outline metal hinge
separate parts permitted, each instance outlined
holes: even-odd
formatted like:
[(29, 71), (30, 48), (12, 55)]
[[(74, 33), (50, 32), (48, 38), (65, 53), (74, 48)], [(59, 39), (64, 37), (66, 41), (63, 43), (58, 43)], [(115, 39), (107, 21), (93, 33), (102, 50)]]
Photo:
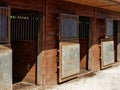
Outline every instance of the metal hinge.
[(56, 18), (59, 20), (59, 17)]
[(60, 50), (56, 50), (59, 52), (60, 52)]
[(56, 67), (59, 68), (60, 68), (60, 66)]
[(57, 36), (59, 36), (59, 33), (57, 33)]

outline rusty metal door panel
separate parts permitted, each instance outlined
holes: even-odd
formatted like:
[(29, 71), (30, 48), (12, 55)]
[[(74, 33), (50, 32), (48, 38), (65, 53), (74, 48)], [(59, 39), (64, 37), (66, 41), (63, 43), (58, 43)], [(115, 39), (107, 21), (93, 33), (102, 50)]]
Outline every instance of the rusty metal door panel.
[(101, 44), (102, 45), (101, 48), (101, 55), (102, 61), (101, 59), (102, 63), (101, 66), (102, 64), (102, 68), (104, 68), (110, 65), (115, 62), (114, 58), (115, 60), (114, 51), (114, 41), (102, 41)]
[(60, 43), (60, 79), (59, 77), (60, 80), (59, 81), (61, 82), (68, 79), (75, 77), (77, 73), (78, 74), (80, 71), (80, 45), (76, 43)]

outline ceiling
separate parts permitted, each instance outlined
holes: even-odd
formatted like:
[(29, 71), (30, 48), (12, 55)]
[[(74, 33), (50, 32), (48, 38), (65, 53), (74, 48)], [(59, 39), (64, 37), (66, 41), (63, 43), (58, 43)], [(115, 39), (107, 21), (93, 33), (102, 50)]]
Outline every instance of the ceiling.
[(106, 9), (114, 11), (120, 12), (120, 0), (63, 0), (66, 1), (75, 3), (82, 4), (92, 6)]

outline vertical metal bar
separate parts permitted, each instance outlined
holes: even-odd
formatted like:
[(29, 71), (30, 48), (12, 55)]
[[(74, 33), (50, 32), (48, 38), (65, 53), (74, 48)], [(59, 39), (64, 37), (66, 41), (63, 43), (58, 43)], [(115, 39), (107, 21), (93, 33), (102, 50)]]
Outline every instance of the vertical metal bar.
[(81, 16), (80, 18), (80, 33), (82, 39), (82, 25)]
[(88, 18), (88, 40), (89, 38), (90, 26), (91, 25), (90, 22), (90, 18)]
[(86, 18), (86, 39), (88, 39), (88, 30), (89, 32), (88, 27), (88, 18)]
[(85, 18), (85, 37), (87, 40), (87, 18)]
[(17, 40), (19, 40), (19, 29), (20, 31), (19, 24), (20, 16), (18, 15), (19, 18), (17, 20)]
[(86, 18), (84, 18), (84, 37), (86, 40)]
[(40, 20), (41, 22), (40, 18), (40, 14), (37, 14), (37, 18), (36, 23), (37, 25), (35, 37), (35, 40), (38, 40), (38, 32), (40, 28)]
[(27, 26), (26, 24), (27, 29), (26, 32), (27, 30), (26, 36), (27, 36), (26, 40), (29, 40), (30, 28), (31, 30), (30, 25), (31, 27), (30, 22), (31, 18), (29, 13), (25, 15), (27, 16), (25, 17), (29, 17), (29, 19), (27, 19)]
[(15, 33), (14, 31), (15, 39), (16, 40), (17, 40), (16, 37), (16, 25), (17, 21), (16, 23), (17, 16), (15, 14), (14, 21), (14, 29)]
[(17, 40), (21, 39), (20, 38), (20, 22), (21, 16), (19, 14), (18, 24), (17, 22), (18, 28), (18, 34), (17, 35), (18, 39)]
[(22, 18), (20, 13), (19, 25), (19, 30), (18, 37), (19, 35), (19, 40), (21, 40), (21, 35), (22, 37), (21, 32), (21, 20)]
[(21, 16), (20, 21), (20, 31), (19, 35), (20, 33), (19, 37), (20, 35), (19, 40), (21, 40), (22, 36), (21, 32), (22, 28), (22, 15), (20, 13), (20, 18)]
[(35, 13), (33, 13), (33, 22), (32, 22), (33, 24), (33, 28), (32, 33), (33, 31), (33, 36), (32, 40), (35, 40), (35, 34), (36, 28), (35, 30), (36, 26), (35, 27), (36, 18)]
[[(30, 23), (29, 25), (30, 22), (28, 18), (27, 23), (27, 34), (26, 32), (27, 39), (25, 40), (30, 40), (30, 37), (29, 39), (30, 35)], [(29, 15), (30, 14), (25, 15), (28, 17)]]
[(22, 15), (20, 15), (21, 19), (20, 17), (20, 32), (19, 35), (20, 33), (19, 37), (20, 35), (19, 40), (22, 40)]
[(85, 18), (83, 16), (83, 27), (84, 35), (83, 33), (85, 39)]
[(23, 36), (22, 31), (22, 19), (23, 21), (22, 17), (23, 19), (22, 15), (20, 15), (21, 19), (20, 17), (20, 39), (21, 41)]
[(13, 31), (14, 33), (13, 21), (13, 15), (11, 14), (10, 13), (11, 17), (11, 41), (15, 40), (14, 39), (14, 36)]
[(13, 31), (14, 35), (14, 40), (16, 40), (16, 27), (15, 23), (16, 19), (15, 18), (16, 16), (14, 14), (13, 21), (14, 33)]
[(36, 26), (35, 28), (36, 17), (35, 14), (37, 13), (34, 13), (33, 16), (34, 17), (33, 22), (33, 40), (35, 40), (35, 34), (36, 28), (35, 30)]
[(2, 7), (2, 41), (4, 41), (4, 36), (5, 38), (4, 33), (4, 22), (3, 24), (4, 20), (4, 18), (3, 14), (4, 16), (4, 11)]
[(34, 18), (35, 16), (34, 23), (34, 40), (36, 40), (36, 34), (37, 36), (36, 32), (38, 27), (37, 22), (37, 13), (35, 13)]
[(0, 33), (1, 31), (0, 36), (0, 42), (2, 42), (1, 37), (2, 39), (1, 35), (2, 37), (2, 31), (1, 20), (1, 7), (0, 10)]
[(30, 35), (30, 39), (34, 38), (32, 36), (32, 28), (33, 30), (32, 26), (33, 28), (32, 23), (33, 19), (32, 14), (31, 12), (31, 26)]
[(81, 39), (82, 37), (83, 32), (82, 29), (82, 21), (80, 17), (80, 22), (81, 22), (80, 27)]
[(84, 17), (82, 20), (83, 24), (83, 29), (82, 27), (83, 33), (83, 39), (84, 37)]
[(25, 15), (23, 13), (22, 17), (23, 15), (22, 24), (21, 30), (22, 28), (21, 32), (22, 36), (21, 40), (24, 40), (24, 36), (25, 24)]
[(5, 26), (5, 31), (6, 39), (7, 43), (10, 42), (9, 37), (9, 33), (10, 35), (8, 25), (9, 25), (8, 22), (8, 18), (10, 18), (8, 12), (8, 8), (5, 8), (5, 22), (4, 26), (5, 24), (4, 28)]
[(86, 27), (87, 23), (87, 18), (85, 18), (85, 38), (86, 40), (87, 29), (87, 25)]
[(8, 32), (8, 40), (10, 44), (11, 38), (11, 30), (10, 32), (11, 28), (11, 20), (10, 16), (11, 14), (11, 10), (9, 6), (7, 11), (8, 15), (8, 28), (7, 26)]
[(81, 36), (83, 39), (83, 21), (81, 17)]
[(4, 26), (5, 22), (5, 9), (3, 7), (3, 36), (4, 36), (3, 40), (6, 41), (5, 38), (6, 40), (5, 29), (5, 24)]
[(84, 38), (84, 19), (82, 17), (82, 22), (83, 28), (82, 26), (83, 33), (83, 37), (81, 38)]
[(18, 36), (19, 26), (19, 15), (17, 15), (18, 17), (16, 20), (16, 40), (18, 40)]
[(28, 26), (27, 14), (25, 14), (26, 19), (25, 20), (25, 27), (24, 31), (23, 31), (25, 35), (25, 39), (23, 40), (27, 40), (27, 30), (28, 32), (27, 24)]

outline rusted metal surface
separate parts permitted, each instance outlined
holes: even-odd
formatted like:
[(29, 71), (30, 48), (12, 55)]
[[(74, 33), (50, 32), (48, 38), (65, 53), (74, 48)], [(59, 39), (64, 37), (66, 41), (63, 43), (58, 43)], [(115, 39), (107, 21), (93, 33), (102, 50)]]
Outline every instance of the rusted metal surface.
[(61, 70), (60, 75), (60, 81), (62, 81), (62, 79), (75, 75), (79, 73), (80, 71), (80, 45), (76, 43), (68, 43), (66, 44), (60, 44), (60, 72)]
[(106, 66), (111, 64), (115, 62), (114, 58), (115, 60), (114, 55), (114, 41), (105, 41), (101, 42), (101, 55), (102, 61), (101, 59), (102, 63), (102, 68), (106, 67)]

